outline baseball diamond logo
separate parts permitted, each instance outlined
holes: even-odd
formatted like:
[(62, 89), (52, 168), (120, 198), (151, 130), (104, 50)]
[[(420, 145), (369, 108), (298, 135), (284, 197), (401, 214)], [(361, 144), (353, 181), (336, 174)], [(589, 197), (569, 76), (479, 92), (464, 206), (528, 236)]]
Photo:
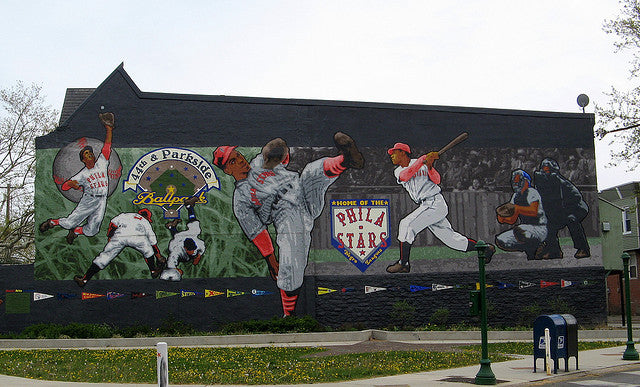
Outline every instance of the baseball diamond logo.
[(136, 192), (140, 191), (133, 201), (133, 205), (156, 205), (164, 209), (164, 218), (179, 218), (179, 210), (182, 206), (184, 199), (196, 195), (200, 197), (197, 203), (207, 204), (205, 193), (213, 188), (220, 189), (219, 181), (214, 170), (207, 160), (194, 151), (180, 148), (159, 148), (144, 155), (135, 163), (129, 172), (127, 179), (123, 183), (123, 192), (130, 190)]
[(363, 273), (386, 249), (391, 241), (388, 217), (389, 199), (350, 199), (346, 200), (331, 200), (331, 210), (332, 245)]

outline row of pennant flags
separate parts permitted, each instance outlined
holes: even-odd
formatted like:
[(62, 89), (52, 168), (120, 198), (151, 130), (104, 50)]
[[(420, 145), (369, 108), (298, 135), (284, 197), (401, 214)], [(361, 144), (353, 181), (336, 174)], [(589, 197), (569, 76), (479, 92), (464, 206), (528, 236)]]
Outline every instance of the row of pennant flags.
[[(498, 281), (494, 284), (485, 284), (486, 288), (506, 289), (508, 288), (521, 289), (538, 287), (541, 288), (546, 288), (554, 286), (559, 286), (563, 288), (574, 286), (589, 286), (594, 285), (598, 282), (592, 280), (572, 281), (562, 279), (558, 282), (548, 281), (541, 280), (539, 284), (534, 282), (518, 281), (518, 285)], [(451, 289), (476, 290), (480, 290), (480, 283), (476, 282), (475, 284), (457, 285), (448, 285), (432, 283), (431, 286), (409, 285), (409, 292), (431, 291), (439, 291)], [(350, 287), (335, 289), (323, 287), (318, 287), (317, 294), (322, 295), (338, 292), (346, 293), (357, 292), (356, 288)], [(383, 291), (405, 291), (407, 288), (399, 287), (386, 287), (364, 286), (364, 293), (366, 294)]]
[[(83, 292), (79, 293), (60, 293), (52, 294), (20, 289), (7, 289), (5, 293), (33, 293), (32, 301), (39, 301), (54, 298), (59, 300), (78, 299), (85, 300), (103, 298), (110, 300), (124, 298), (135, 299), (149, 297), (154, 297), (158, 299), (170, 297), (201, 297), (206, 298), (222, 296), (228, 298), (242, 296), (250, 296), (254, 297), (272, 295), (276, 293), (270, 291), (254, 289), (247, 291), (232, 290), (220, 291), (206, 289), (202, 292), (186, 290), (175, 291), (177, 292), (158, 290), (151, 292), (136, 292), (124, 293), (112, 291), (100, 293)], [(486, 284), (486, 288), (506, 289), (511, 288), (516, 289), (535, 288), (533, 287), (546, 288), (556, 286), (563, 288), (578, 286), (590, 286), (598, 283), (592, 280), (572, 281), (562, 279), (558, 282), (540, 280), (539, 284), (535, 282), (518, 281), (518, 285), (504, 282), (499, 282), (491, 284)], [(431, 286), (411, 285), (407, 288), (410, 292), (431, 291), (439, 291), (451, 289), (480, 290), (480, 284), (476, 282), (475, 284), (457, 285), (431, 284)], [(350, 293), (357, 292), (356, 287), (346, 287), (335, 289), (324, 287), (317, 287), (317, 295), (324, 295), (332, 293)], [(364, 286), (364, 293), (366, 294), (384, 291), (407, 291), (406, 287), (386, 287)]]
[(137, 298), (155, 297), (156, 299), (179, 296), (180, 297), (194, 297), (201, 296), (205, 298), (220, 296), (224, 296), (228, 298), (232, 297), (249, 295), (252, 296), (262, 296), (274, 294), (274, 292), (263, 290), (253, 289), (248, 292), (228, 289), (225, 291), (219, 291), (206, 289), (202, 292), (186, 290), (181, 290), (176, 292), (156, 290), (155, 293), (151, 292), (136, 292), (124, 293), (111, 291), (104, 293), (81, 292), (80, 294), (76, 293), (62, 293), (50, 294), (38, 292), (33, 290), (13, 289), (7, 289), (5, 293), (33, 293), (32, 301), (39, 301), (54, 298), (59, 300), (78, 299), (86, 300), (91, 299), (105, 298), (109, 300), (122, 298), (139, 299)]

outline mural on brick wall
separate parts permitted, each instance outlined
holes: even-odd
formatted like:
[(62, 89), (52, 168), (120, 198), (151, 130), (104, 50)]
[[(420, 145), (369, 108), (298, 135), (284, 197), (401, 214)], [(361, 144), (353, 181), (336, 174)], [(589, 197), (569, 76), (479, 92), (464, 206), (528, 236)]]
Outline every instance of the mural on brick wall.
[[(344, 133), (338, 131), (334, 136), (334, 142), (339, 155), (332, 157), (326, 157), (315, 160), (306, 165), (300, 174), (286, 169), (290, 159), (289, 149), (284, 140), (277, 138), (268, 142), (257, 156), (249, 163), (243, 154), (237, 151), (234, 146), (220, 146), (213, 153), (214, 164), (236, 180), (233, 196), (233, 212), (245, 235), (257, 247), (268, 266), (271, 277), (276, 281), (281, 294), (284, 316), (293, 314), (304, 278), (311, 240), (311, 233), (315, 220), (322, 212), (324, 208), (326, 191), (344, 171), (350, 168), (360, 169), (364, 168), (364, 159), (351, 137)], [(277, 243), (279, 250), (277, 259), (267, 227), (274, 224)]]
[[(83, 293), (61, 292), (54, 297), (60, 300), (97, 298), (195, 296), (281, 296), (284, 314), (292, 313), (306, 276), (380, 275), (397, 278), (406, 273), (435, 273), (477, 270), (476, 242), (479, 238), (489, 243), (488, 257), (492, 268), (563, 268), (602, 265), (596, 217), (589, 209), (596, 202), (593, 149), (512, 149), (469, 149), (460, 144), (468, 135), (437, 151), (393, 140), (378, 147), (358, 148), (358, 139), (341, 132), (333, 133), (334, 147), (288, 147), (286, 139), (276, 138), (261, 147), (243, 147), (236, 144), (188, 148), (111, 148), (112, 136), (124, 135), (127, 129), (116, 126), (117, 117), (104, 112), (95, 119), (105, 130), (104, 141), (82, 137), (58, 149), (37, 149), (38, 173), (36, 195), (37, 220), (35, 278), (41, 280), (68, 280), (84, 289)], [(242, 277), (271, 277), (274, 289), (184, 289), (179, 292), (165, 290), (162, 284), (200, 278), (237, 278)], [(317, 283), (317, 295), (358, 292), (443, 290), (476, 288), (476, 284), (446, 283), (411, 283), (405, 290), (384, 282), (372, 282), (360, 290), (346, 284), (338, 289)], [(115, 289), (107, 293), (92, 293), (92, 280), (154, 279), (159, 282), (156, 293), (144, 293), (129, 289)], [(539, 287), (589, 285), (582, 279), (541, 280)], [(527, 278), (517, 282), (494, 284), (498, 288), (526, 288), (539, 285)], [(40, 295), (39, 301), (54, 295)]]

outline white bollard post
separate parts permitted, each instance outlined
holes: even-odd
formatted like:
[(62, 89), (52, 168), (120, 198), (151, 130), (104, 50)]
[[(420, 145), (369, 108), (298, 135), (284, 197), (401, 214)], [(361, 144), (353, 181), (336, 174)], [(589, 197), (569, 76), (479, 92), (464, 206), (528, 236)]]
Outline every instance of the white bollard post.
[(157, 373), (158, 387), (169, 387), (168, 374), (168, 357), (167, 342), (157, 342)]
[(547, 375), (551, 375), (551, 350), (550, 333), (549, 328), (545, 328), (545, 351), (546, 371)]

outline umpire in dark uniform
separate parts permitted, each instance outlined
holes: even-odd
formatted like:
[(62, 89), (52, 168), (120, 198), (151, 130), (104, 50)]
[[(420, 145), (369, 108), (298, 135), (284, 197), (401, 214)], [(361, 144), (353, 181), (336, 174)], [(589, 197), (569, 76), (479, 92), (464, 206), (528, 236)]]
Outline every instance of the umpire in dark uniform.
[(536, 252), (536, 259), (551, 259), (562, 258), (563, 254), (559, 243), (557, 233), (566, 226), (568, 229), (576, 249), (575, 258), (586, 258), (590, 256), (590, 250), (584, 230), (581, 223), (588, 213), (589, 209), (580, 192), (574, 184), (560, 174), (558, 163), (554, 159), (546, 158), (540, 163), (540, 169), (535, 172), (534, 184), (541, 196), (542, 201), (548, 220), (548, 230), (546, 239)]

